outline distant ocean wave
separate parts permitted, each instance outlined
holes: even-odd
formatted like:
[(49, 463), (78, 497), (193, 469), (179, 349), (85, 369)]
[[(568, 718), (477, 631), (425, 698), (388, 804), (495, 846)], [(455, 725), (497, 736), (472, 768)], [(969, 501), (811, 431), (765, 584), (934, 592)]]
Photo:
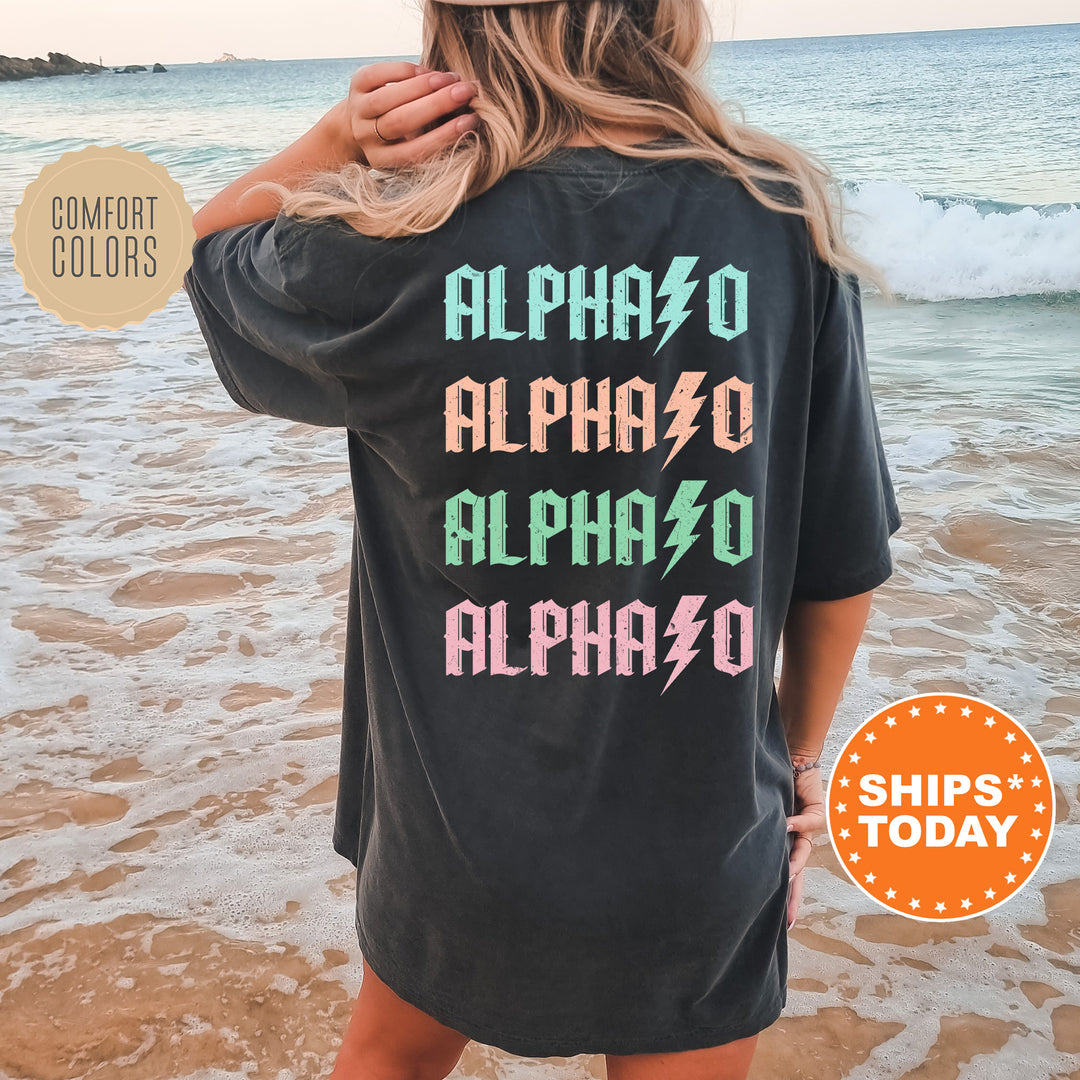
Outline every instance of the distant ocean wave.
[[(845, 235), (856, 250), (882, 269), (898, 296), (918, 302), (1008, 297), (1052, 296), (1057, 300), (1080, 300), (1080, 204), (1072, 202), (1028, 204), (924, 192), (895, 180), (844, 181)], [(194, 208), (267, 153), (226, 141), (203, 141), (204, 131), (197, 137), (161, 138), (155, 133), (141, 139), (101, 137), (91, 140), (103, 146), (119, 141), (130, 150), (142, 151), (167, 168), (183, 185), (189, 201)], [(0, 155), (0, 194), (9, 191), (9, 200), (0, 199), (0, 265), (10, 264), (10, 217), (19, 193), (43, 164), (88, 144), (84, 136), (49, 137), (46, 132), (2, 132), (5, 154)], [(868, 281), (866, 293), (877, 292)]]
[(945, 195), (924, 194), (894, 180), (845, 184), (845, 234), (856, 250), (881, 268), (895, 291), (905, 298), (930, 301), (1080, 292), (1080, 205), (1071, 202), (1029, 205)]

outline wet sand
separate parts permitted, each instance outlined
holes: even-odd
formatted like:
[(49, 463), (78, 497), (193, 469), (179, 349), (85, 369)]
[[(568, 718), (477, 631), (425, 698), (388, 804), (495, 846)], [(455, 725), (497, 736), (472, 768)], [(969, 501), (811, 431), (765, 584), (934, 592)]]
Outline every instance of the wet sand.
[[(0, 1076), (9, 1080), (313, 1079), (328, 1074), (359, 983), (361, 959), (353, 930), (354, 869), (331, 849), (352, 512), (344, 436), (235, 410), (210, 372), (201, 340), (178, 313), (172, 348), (156, 350), (84, 334), (44, 353), (10, 348), (0, 396), (12, 419), (0, 449), (0, 547), (7, 589), (0, 629), (6, 692), (0, 711)], [(1056, 780), (1057, 832), (1035, 879), (1007, 906), (963, 922), (934, 925), (884, 913), (850, 884), (824, 835), (817, 838), (791, 948), (787, 1012), (760, 1040), (752, 1080), (1080, 1080), (1080, 686), (1076, 685), (1078, 559), (1072, 520), (1047, 517), (1021, 524), (997, 513), (948, 516), (948, 485), (915, 490), (921, 468), (897, 456), (906, 523), (895, 544), (896, 575), (882, 587), (827, 747), (827, 762), (862, 718), (893, 698), (951, 688), (996, 700), (1038, 738)], [(962, 445), (942, 467), (956, 485), (983, 483), (1017, 468), (1032, 486), (1078, 484), (1076, 446), (1002, 459)], [(473, 1042), (453, 1075), (461, 1080), (566, 1080), (606, 1076), (602, 1058), (524, 1060)]]

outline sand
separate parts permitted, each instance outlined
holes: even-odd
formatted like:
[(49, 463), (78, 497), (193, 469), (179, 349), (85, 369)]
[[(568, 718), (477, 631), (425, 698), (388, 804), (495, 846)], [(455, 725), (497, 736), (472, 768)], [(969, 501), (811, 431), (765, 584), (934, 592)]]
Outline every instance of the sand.
[[(329, 1074), (362, 974), (351, 912), (356, 871), (331, 849), (352, 515), (344, 434), (244, 414), (225, 399), (181, 297), (147, 341), (172, 340), (171, 348), (58, 332), (48, 350), (8, 349), (1, 395), (12, 419), (0, 448), (0, 545), (6, 589), (0, 642), (5, 691), (0, 713), (0, 1076), (8, 1080), (314, 1079)], [(825, 753), (828, 762), (853, 726), (891, 699), (951, 688), (996, 700), (1038, 738), (1055, 778), (1057, 833), (1034, 879), (1009, 905), (960, 923), (928, 924), (885, 913), (850, 884), (824, 835), (816, 838), (798, 922), (791, 933), (789, 996), (785, 1016), (761, 1036), (752, 1080), (1080, 1080), (1080, 687), (1076, 683), (1076, 549), (1069, 520), (1019, 523), (1000, 514), (950, 518), (947, 488), (916, 485), (928, 469), (910, 446), (895, 453), (907, 517), (893, 549), (898, 571), (880, 591)], [(572, 1080), (606, 1076), (602, 1057), (526, 1060), (471, 1042), (453, 1076), (465, 1080)], [(1003, 461), (961, 444), (934, 466), (955, 485), (1022, 468), (1031, 484), (1077, 484), (1077, 457), (1055, 449)]]

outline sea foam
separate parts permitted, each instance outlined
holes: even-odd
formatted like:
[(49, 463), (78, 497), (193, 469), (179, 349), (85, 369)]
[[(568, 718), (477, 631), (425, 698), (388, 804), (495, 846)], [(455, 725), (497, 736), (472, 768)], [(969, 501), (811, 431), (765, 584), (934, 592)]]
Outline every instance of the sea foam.
[(956, 197), (926, 195), (896, 181), (880, 180), (848, 185), (844, 194), (846, 237), (856, 250), (881, 268), (893, 289), (904, 298), (928, 301), (1069, 292), (1080, 290), (1080, 206), (1074, 204), (1022, 205)]

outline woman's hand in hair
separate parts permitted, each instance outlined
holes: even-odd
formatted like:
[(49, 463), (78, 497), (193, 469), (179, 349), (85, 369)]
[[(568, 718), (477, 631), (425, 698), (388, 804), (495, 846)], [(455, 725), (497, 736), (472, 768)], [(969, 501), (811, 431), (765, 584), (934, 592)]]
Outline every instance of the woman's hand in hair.
[(423, 160), (454, 144), (463, 134), (476, 126), (477, 116), (467, 110), (477, 88), (454, 73), (433, 71), (421, 65), (403, 61), (387, 61), (364, 66), (353, 75), (344, 109), (345, 136), (355, 147), (357, 159), (375, 168), (391, 169)]
[(220, 229), (276, 217), (281, 207), (281, 186), (290, 189), (313, 170), (337, 171), (345, 164), (359, 160), (373, 167), (391, 169), (422, 160), (451, 145), (476, 124), (478, 119), (468, 108), (477, 88), (451, 73), (439, 73), (409, 62), (381, 62), (359, 69), (351, 80), (349, 96), (333, 105), (312, 128), (266, 162), (255, 167), (214, 196), (193, 217), (197, 238)]

